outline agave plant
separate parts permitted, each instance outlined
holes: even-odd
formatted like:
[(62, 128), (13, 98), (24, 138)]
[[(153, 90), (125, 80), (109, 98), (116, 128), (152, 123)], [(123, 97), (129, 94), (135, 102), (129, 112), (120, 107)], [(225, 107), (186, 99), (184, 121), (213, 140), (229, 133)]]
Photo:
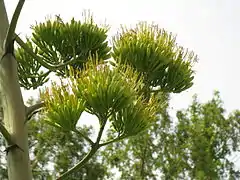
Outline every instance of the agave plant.
[[(15, 52), (17, 63), (19, 80), (19, 84), (26, 89), (35, 89), (45, 84), (50, 78), (50, 73), (53, 73), (61, 78), (60, 83), (53, 82), (50, 87), (46, 88), (41, 91), (41, 96), (42, 104), (29, 107), (22, 106), (22, 111), (26, 111), (25, 117), (37, 110), (44, 107), (45, 121), (49, 124), (61, 129), (65, 132), (73, 131), (84, 137), (91, 145), (90, 153), (74, 167), (59, 177), (58, 179), (62, 179), (85, 164), (94, 154), (100, 147), (131, 136), (136, 135), (149, 127), (157, 118), (157, 114), (160, 110), (163, 100), (162, 96), (166, 93), (179, 93), (192, 86), (193, 82), (193, 75), (192, 64), (196, 61), (196, 56), (176, 44), (176, 38), (170, 33), (156, 26), (140, 23), (133, 29), (122, 28), (122, 32), (118, 33), (113, 39), (113, 50), (108, 46), (107, 37), (108, 27), (95, 24), (91, 15), (82, 21), (77, 21), (73, 18), (70, 22), (65, 22), (58, 16), (53, 20), (49, 20), (32, 26), (32, 36), (27, 38), (25, 43), (16, 35), (16, 41), (20, 47)], [(100, 127), (96, 141), (94, 141), (77, 130), (76, 126), (83, 111), (96, 115), (99, 121)], [(106, 124), (108, 121), (112, 124), (112, 128), (117, 132), (118, 136), (105, 142), (101, 141), (102, 134)], [(107, 62), (111, 57), (114, 62), (114, 66), (110, 66)]]
[[(138, 24), (136, 29), (123, 29), (122, 33), (116, 35), (113, 39), (113, 50), (111, 53), (114, 62), (112, 67), (104, 60), (109, 60), (110, 49), (105, 41), (106, 37), (104, 35), (106, 31), (98, 29), (96, 25), (93, 26), (92, 20), (88, 22), (90, 24), (83, 25), (72, 20), (70, 24), (65, 24), (59, 19), (52, 23), (49, 21), (34, 28), (33, 38), (32, 40), (39, 49), (39, 53), (46, 62), (53, 65), (74, 61), (63, 68), (55, 71), (63, 78), (67, 76), (69, 81), (61, 81), (60, 85), (53, 83), (51, 87), (42, 93), (42, 97), (45, 101), (46, 109), (47, 122), (68, 131), (76, 131), (76, 126), (82, 112), (85, 111), (98, 117), (100, 128), (96, 142), (86, 138), (92, 145), (92, 153), (102, 146), (137, 134), (147, 129), (157, 118), (157, 114), (161, 109), (163, 103), (161, 96), (169, 92), (179, 93), (191, 87), (193, 83), (193, 74), (192, 65), (196, 60), (196, 56), (176, 44), (176, 38), (162, 29), (142, 23)], [(111, 139), (106, 142), (101, 141), (102, 133), (107, 122), (110, 122), (113, 130), (118, 134), (116, 138)], [(66, 41), (64, 33), (70, 36)], [(88, 32), (88, 37), (85, 37), (84, 32)], [(82, 166), (81, 162), (77, 167)]]

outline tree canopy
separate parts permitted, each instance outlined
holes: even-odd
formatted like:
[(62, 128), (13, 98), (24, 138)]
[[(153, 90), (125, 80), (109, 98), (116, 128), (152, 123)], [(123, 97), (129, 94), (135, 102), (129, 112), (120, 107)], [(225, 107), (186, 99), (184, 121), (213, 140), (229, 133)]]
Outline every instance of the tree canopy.
[(234, 111), (227, 116), (219, 92), (215, 92), (212, 99), (205, 103), (200, 103), (195, 95), (192, 102), (187, 109), (177, 111), (175, 120), (168, 113), (168, 109), (160, 113), (155, 124), (145, 132), (135, 137), (107, 146), (102, 153), (104, 161), (109, 168), (117, 168), (121, 175), (121, 179), (209, 179), (228, 179), (230, 180), (239, 178), (240, 173), (233, 162), (228, 158), (235, 152), (236, 154), (239, 150), (239, 128), (240, 122), (239, 115), (239, 111)]

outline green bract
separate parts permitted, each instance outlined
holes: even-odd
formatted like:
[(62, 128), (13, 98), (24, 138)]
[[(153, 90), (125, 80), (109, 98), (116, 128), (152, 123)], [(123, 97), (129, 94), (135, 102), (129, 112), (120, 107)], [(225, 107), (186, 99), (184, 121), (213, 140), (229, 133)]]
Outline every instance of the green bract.
[[(52, 72), (56, 72), (57, 75), (64, 77), (68, 77), (70, 68), (76, 70), (81, 70), (87, 61), (89, 56), (93, 59), (98, 59), (105, 60), (110, 58), (110, 47), (108, 47), (107, 36), (108, 26), (103, 26), (101, 27), (95, 24), (91, 16), (89, 17), (85, 17), (85, 20), (81, 22), (73, 19), (69, 23), (64, 23), (60, 17), (58, 17), (54, 20), (48, 20), (45, 22), (32, 26), (32, 37), (27, 39), (25, 44), (18, 39), (18, 43), (20, 43), (20, 47), (16, 51), (16, 58), (18, 62), (18, 72), (20, 79), (20, 85), (27, 89), (33, 88), (34, 89), (48, 81), (48, 75)], [(31, 50), (34, 54), (30, 54)]]
[(175, 37), (171, 33), (167, 33), (165, 30), (161, 29), (154, 25), (150, 26), (145, 23), (139, 23), (135, 29), (122, 29), (122, 33), (118, 34), (113, 40), (113, 51), (112, 55), (116, 62), (122, 64), (128, 64), (135, 68), (139, 72), (144, 75), (144, 82), (149, 86), (153, 87), (157, 87), (166, 92), (173, 92), (178, 93), (192, 86), (193, 74), (192, 67), (192, 63), (196, 61), (196, 57), (193, 52), (189, 52), (181, 47), (177, 46)]
[[(126, 81), (126, 77), (117, 69), (112, 70), (107, 66), (102, 64), (97, 66), (91, 65), (83, 71), (78, 74), (79, 78), (75, 79), (72, 78), (74, 88), (74, 91), (78, 97), (86, 101), (86, 110), (92, 114), (96, 114), (99, 117), (109, 117), (113, 110), (121, 109), (134, 100), (136, 94), (136, 90), (133, 85)], [(134, 77), (130, 77), (133, 79)]]
[(156, 109), (158, 105), (152, 98), (148, 103), (140, 94), (143, 82), (141, 76), (129, 67), (119, 67), (112, 69), (105, 64), (101, 64), (95, 65), (91, 64), (87, 64), (84, 69), (75, 76), (70, 78), (70, 82), (68, 83), (68, 87), (62, 84), (59, 86), (53, 83), (51, 89), (45, 92), (45, 96), (43, 96), (47, 101), (47, 105), (48, 111), (47, 116), (50, 122), (67, 129), (72, 130), (74, 129), (80, 114), (84, 110), (98, 117), (100, 124), (108, 120), (110, 120), (115, 130), (122, 136), (129, 136), (134, 135), (143, 130), (156, 119)]
[(100, 124), (108, 120), (110, 120), (115, 130), (123, 136), (129, 136), (134, 135), (143, 130), (156, 119), (156, 113), (157, 103), (152, 100), (146, 102), (144, 98), (139, 95), (142, 85), (142, 80), (138, 73), (134, 72), (130, 67), (125, 67), (110, 69), (110, 67), (105, 64), (97, 64), (99, 65), (88, 64), (85, 69), (77, 74), (77, 76), (70, 78), (69, 88), (62, 83), (60, 86), (53, 84), (51, 90), (46, 91), (44, 98), (47, 99), (47, 105), (48, 111), (47, 116), (50, 122), (67, 129), (72, 130), (74, 129), (80, 114), (84, 110), (98, 117)]
[[(36, 89), (37, 87), (42, 85), (49, 80), (48, 75), (50, 72), (51, 71), (46, 72), (43, 70), (41, 64), (35, 59), (27, 53), (22, 48), (18, 48), (18, 49), (15, 54), (18, 62), (18, 71), (19, 81), (20, 85), (26, 89), (32, 89), (30, 88)], [(36, 54), (38, 53), (38, 49), (36, 46), (34, 49), (33, 45), (29, 39), (28, 38), (26, 44), (32, 49), (33, 49)]]
[(73, 88), (76, 95), (85, 102), (85, 106), (88, 113), (94, 114), (98, 117), (101, 123), (109, 118), (112, 123), (114, 128), (119, 134), (128, 136), (133, 135), (143, 130), (155, 119), (156, 115), (156, 110), (157, 104), (152, 101), (148, 103), (144, 101), (144, 100), (139, 94), (142, 87), (142, 79), (139, 74), (135, 72), (129, 67), (121, 67), (115, 68), (111, 70), (109, 66), (101, 64), (103, 65), (92, 66), (92, 65), (88, 66), (85, 71), (78, 74), (80, 78), (72, 79)]
[[(74, 69), (80, 69), (83, 67), (83, 63), (88, 59), (89, 55), (94, 56), (97, 54), (99, 58), (104, 60), (110, 57), (109, 53), (110, 49), (108, 46), (108, 42), (106, 41), (108, 28), (106, 27), (98, 27), (93, 21), (92, 17), (87, 19), (83, 22), (77, 21), (73, 18), (70, 23), (64, 23), (59, 16), (54, 21), (48, 20), (47, 22), (38, 24), (32, 28), (33, 30), (33, 36), (32, 40), (39, 48), (39, 53), (44, 59), (48, 63), (57, 65), (64, 62), (75, 60), (71, 65)], [(66, 71), (61, 70), (56, 71), (62, 76), (66, 75)], [(66, 69), (70, 69), (66, 67)]]
[(46, 114), (47, 118), (46, 120), (48, 123), (57, 127), (63, 128), (65, 130), (70, 130), (74, 131), (76, 129), (76, 125), (79, 119), (81, 114), (84, 110), (84, 103), (79, 99), (72, 93), (70, 88), (62, 82), (61, 85), (57, 85), (56, 83), (52, 83), (52, 85), (50, 89), (46, 89), (44, 93), (41, 93), (41, 98), (45, 100), (46, 110), (47, 110)]
[[(101, 28), (94, 24), (92, 18), (88, 18), (84, 22), (76, 21), (73, 18), (70, 23), (64, 23), (59, 16), (53, 21), (48, 20), (46, 23), (41, 23), (33, 27), (33, 37), (27, 41), (27, 45), (34, 50), (40, 59), (36, 59), (31, 56), (27, 56), (22, 49), (18, 49), (17, 54), (19, 61), (19, 66), (20, 80), (25, 88), (36, 87), (44, 83), (49, 73), (53, 71), (64, 77), (69, 77), (67, 85), (62, 82), (60, 85), (53, 83), (51, 88), (41, 95), (46, 102), (48, 122), (53, 125), (60, 127), (66, 130), (74, 131), (81, 114), (84, 111), (96, 115), (98, 118), (101, 126), (104, 126), (107, 120), (111, 121), (113, 129), (118, 132), (121, 138), (134, 135), (147, 128), (156, 118), (158, 113), (164, 105), (163, 98), (164, 94), (172, 92), (179, 93), (192, 86), (193, 76), (192, 63), (196, 60), (196, 56), (176, 44), (176, 40), (174, 36), (161, 29), (156, 26), (150, 26), (145, 23), (138, 24), (136, 28), (128, 30), (123, 28), (123, 32), (114, 38), (112, 55), (114, 63), (110, 66), (104, 62), (110, 57), (110, 49), (106, 41), (107, 35), (107, 28)], [(39, 73), (42, 64), (46, 73)], [(24, 76), (20, 73), (29, 74)], [(24, 67), (28, 61), (27, 68)]]
[(113, 113), (110, 119), (114, 128), (119, 134), (119, 136), (130, 136), (135, 135), (144, 130), (156, 120), (156, 102), (151, 101), (153, 102), (146, 103), (143, 99), (140, 98), (136, 100), (136, 101), (129, 104), (125, 107), (124, 108)]

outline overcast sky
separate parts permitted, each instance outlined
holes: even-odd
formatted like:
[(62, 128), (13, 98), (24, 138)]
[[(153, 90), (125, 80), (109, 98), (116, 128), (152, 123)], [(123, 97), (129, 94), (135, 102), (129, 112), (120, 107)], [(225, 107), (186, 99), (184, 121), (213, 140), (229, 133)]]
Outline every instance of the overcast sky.
[[(59, 14), (65, 19), (69, 19), (73, 17), (77, 19), (81, 17), (83, 9), (91, 9), (98, 23), (106, 21), (111, 27), (111, 35), (119, 28), (120, 24), (133, 25), (140, 21), (153, 21), (170, 32), (177, 34), (177, 40), (179, 44), (194, 51), (199, 57), (199, 62), (195, 67), (196, 73), (196, 77), (194, 81), (194, 86), (189, 90), (183, 93), (173, 96), (172, 101), (172, 106), (176, 109), (187, 107), (189, 104), (194, 93), (198, 94), (201, 101), (209, 100), (212, 96), (214, 89), (219, 90), (224, 101), (226, 107), (229, 111), (240, 108), (240, 90), (239, 81), (240, 73), (239, 69), (240, 61), (238, 54), (240, 51), (240, 10), (240, 1), (236, 0), (149, 0), (145, 1), (137, 0), (84, 0), (26, 0), (17, 28), (17, 33), (28, 34), (31, 32), (29, 26), (35, 23), (35, 21), (39, 22), (44, 20), (46, 16)], [(11, 17), (18, 0), (5, 0), (9, 17)], [(30, 93), (24, 92), (24, 98), (26, 99)]]

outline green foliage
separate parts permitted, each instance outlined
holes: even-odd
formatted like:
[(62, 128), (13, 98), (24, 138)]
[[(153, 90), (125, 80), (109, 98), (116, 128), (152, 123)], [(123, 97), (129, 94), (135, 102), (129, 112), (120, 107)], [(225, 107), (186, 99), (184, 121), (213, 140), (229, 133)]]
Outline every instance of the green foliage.
[[(161, 92), (180, 92), (192, 86), (193, 76), (192, 63), (196, 60), (196, 56), (192, 52), (190, 53), (177, 45), (173, 36), (157, 26), (150, 26), (145, 23), (138, 24), (136, 28), (124, 31), (113, 39), (113, 53), (110, 54), (110, 48), (106, 40), (108, 27), (100, 27), (94, 23), (92, 16), (85, 16), (85, 20), (82, 22), (72, 19), (70, 23), (64, 23), (60, 17), (57, 15), (55, 21), (47, 20), (46, 22), (37, 24), (32, 27), (32, 38), (28, 38), (27, 43), (28, 48), (33, 49), (36, 56), (32, 56), (27, 50), (22, 47), (17, 50), (17, 55), (19, 66), (20, 84), (27, 89), (34, 88), (45, 83), (50, 72), (55, 72), (63, 78), (69, 77), (68, 82), (58, 85), (53, 83), (51, 88), (42, 94), (42, 98), (46, 103), (46, 115), (49, 119), (48, 123), (62, 128), (66, 130), (74, 130), (78, 120), (82, 112), (86, 111), (97, 116), (101, 124), (107, 120), (112, 121), (112, 126), (122, 137), (134, 135), (145, 129), (152, 123), (159, 108), (157, 104), (158, 100), (164, 94)], [(111, 54), (116, 63), (113, 68), (106, 64), (104, 60), (109, 60)], [(39, 73), (41, 67), (43, 71)], [(30, 74), (26, 73), (30, 70)]]
[[(85, 63), (90, 55), (95, 56), (97, 53), (99, 58), (104, 60), (110, 57), (109, 53), (110, 49), (106, 41), (108, 28), (104, 27), (100, 28), (94, 22), (91, 16), (86, 18), (84, 22), (77, 21), (73, 19), (68, 23), (64, 23), (59, 16), (53, 21), (49, 20), (45, 23), (41, 23), (33, 27), (33, 36), (32, 41), (36, 44), (39, 49), (39, 54), (48, 62), (52, 64), (58, 64), (62, 62), (66, 62), (73, 59), (77, 60), (72, 64), (73, 68), (82, 69), (84, 61)], [(59, 73), (64, 76), (66, 71), (59, 71)]]
[[(111, 168), (116, 167), (121, 173), (121, 179), (197, 179), (201, 180), (210, 179), (238, 179), (240, 176), (240, 172), (236, 170), (233, 163), (227, 158), (239, 150), (239, 137), (240, 115), (239, 111), (235, 111), (226, 118), (224, 108), (218, 92), (216, 92), (211, 100), (206, 103), (200, 103), (195, 96), (192, 103), (187, 110), (177, 111), (177, 120), (173, 125), (166, 110), (160, 112), (158, 121), (146, 131), (135, 137), (110, 145), (102, 152), (103, 162)], [(109, 132), (109, 136), (113, 136), (113, 132)]]
[[(117, 168), (121, 174), (120, 179), (126, 180), (133, 179), (131, 180), (140, 179), (159, 179), (158, 174), (160, 173), (155, 171), (159, 169), (159, 164), (160, 160), (158, 154), (161, 153), (164, 143), (163, 143), (167, 133), (170, 128), (171, 122), (170, 118), (167, 111), (168, 103), (168, 97), (166, 94), (159, 103), (161, 104), (161, 108), (158, 112), (160, 113), (157, 116), (158, 120), (153, 123), (148, 129), (140, 133), (136, 136), (131, 137), (122, 141), (108, 145), (101, 153), (104, 165), (109, 167), (109, 169), (113, 168)], [(108, 139), (116, 136), (114, 132), (110, 130), (108, 133)], [(112, 179), (116, 179), (114, 173), (111, 177)]]
[(63, 82), (62, 81), (60, 86), (59, 87), (56, 83), (52, 83), (52, 85), (51, 90), (47, 89), (46, 90), (44, 94), (42, 92), (43, 99), (45, 99), (45, 105), (48, 110), (46, 113), (46, 115), (48, 118), (46, 122), (51, 123), (49, 124), (56, 126), (54, 127), (62, 128), (65, 130), (70, 130), (74, 131), (76, 129), (76, 125), (79, 119), (81, 114), (84, 110), (84, 103), (73, 94), (71, 94), (71, 89), (67, 86), (63, 84)]
[(85, 69), (87, 70), (78, 74), (79, 78), (72, 78), (73, 86), (73, 90), (76, 94), (76, 96), (80, 98), (85, 100), (86, 104), (87, 112), (94, 114), (101, 118), (101, 116), (108, 117), (115, 112), (125, 107), (133, 102), (136, 98), (138, 89), (137, 90), (138, 83), (142, 82), (137, 82), (135, 74), (131, 73), (132, 77), (127, 77), (131, 70), (131, 69), (127, 68), (126, 72), (122, 72), (117, 69), (111, 70), (108, 66), (104, 65), (94, 65)]
[[(188, 175), (193, 178), (198, 178), (202, 179), (201, 177), (213, 179), (225, 178), (232, 175), (229, 171), (232, 166), (231, 162), (226, 157), (231, 154), (232, 144), (233, 141), (232, 136), (233, 136), (232, 129), (238, 127), (240, 125), (237, 119), (225, 118), (224, 113), (225, 111), (222, 106), (222, 102), (218, 93), (216, 92), (212, 100), (204, 104), (200, 104), (195, 97), (192, 104), (187, 111), (180, 111), (177, 113), (178, 123), (176, 129), (176, 137), (173, 139), (179, 148), (175, 153), (178, 157), (185, 157), (189, 161), (180, 161), (184, 168), (185, 172), (188, 171)], [(239, 142), (239, 138), (238, 140), (235, 142)]]
[[(40, 116), (40, 119), (31, 122), (30, 127), (30, 133), (32, 145), (33, 145), (30, 152), (33, 154), (32, 165), (33, 167), (34, 179), (38, 179), (42, 178), (47, 179), (54, 179), (62, 173), (65, 172), (81, 160), (86, 154), (89, 148), (89, 146), (85, 140), (80, 136), (76, 133), (72, 132), (63, 132), (58, 128), (41, 123), (42, 120)], [(91, 159), (85, 166), (69, 176), (69, 179), (74, 180), (97, 179), (103, 179), (104, 176), (107, 175), (107, 169), (103, 165), (98, 162), (97, 156)], [(92, 134), (92, 128), (84, 127), (79, 129), (84, 135), (88, 136)], [(50, 163), (52, 167), (49, 168)]]
[(239, 144), (239, 136), (240, 130), (239, 126), (240, 122), (240, 110), (235, 110), (237, 111), (232, 112), (229, 117), (229, 122), (231, 122), (231, 127), (229, 127), (229, 131), (231, 132), (231, 145), (232, 145), (231, 147), (233, 151), (237, 151), (239, 147), (238, 148)]
[[(27, 47), (33, 50), (35, 54), (40, 58), (38, 59), (32, 57), (23, 47), (19, 47), (16, 52), (16, 57), (18, 61), (18, 71), (20, 79), (20, 85), (27, 89), (33, 88), (34, 89), (44, 84), (48, 79), (47, 77), (51, 71), (56, 72), (58, 76), (66, 77), (70, 75), (69, 73), (70, 69), (80, 70), (83, 68), (83, 64), (86, 63), (90, 55), (94, 59), (99, 58), (97, 59), (105, 60), (109, 58), (111, 49), (106, 41), (108, 28), (105, 26), (100, 27), (94, 23), (92, 16), (86, 16), (84, 21), (77, 21), (73, 18), (70, 22), (64, 23), (62, 19), (58, 16), (53, 20), (48, 20), (43, 23), (39, 23), (32, 27), (33, 32), (32, 34), (32, 38), (27, 38)], [(64, 63), (68, 63), (62, 67), (54, 68)], [(48, 66), (43, 67), (39, 65), (47, 64)]]
[[(135, 136), (109, 145), (94, 157), (82, 168), (70, 175), (68, 179), (107, 179), (105, 178), (116, 179), (115, 174), (109, 172), (115, 167), (122, 173), (120, 179), (154, 179), (231, 179), (238, 179), (240, 174), (235, 170), (234, 165), (227, 157), (239, 150), (240, 111), (236, 111), (232, 112), (227, 119), (222, 101), (217, 91), (208, 103), (200, 103), (195, 96), (192, 103), (187, 110), (177, 111), (177, 121), (173, 124), (168, 112), (168, 104), (165, 103), (158, 115), (158, 120), (153, 123), (151, 127)], [(30, 152), (32, 155), (32, 162), (34, 178), (39, 179), (43, 178), (52, 179), (59, 173), (64, 172), (79, 161), (87, 153), (89, 146), (82, 136), (74, 132), (64, 132), (60, 129), (42, 123), (45, 118), (44, 116), (39, 116), (29, 123), (29, 132)], [(0, 173), (0, 178), (3, 179), (7, 177), (4, 160), (1, 159)], [(77, 130), (82, 132), (86, 136), (90, 136), (92, 132), (91, 128), (84, 127)], [(116, 132), (112, 128), (108, 135), (108, 139), (112, 139), (116, 136)], [(54, 170), (48, 170), (49, 162), (53, 164)], [(161, 102), (167, 102), (166, 96)], [(0, 141), (0, 147), (3, 147), (3, 141)]]
[[(111, 49), (106, 42), (108, 27), (100, 27), (94, 23), (92, 16), (86, 17), (84, 21), (77, 21), (73, 19), (66, 24), (58, 15), (55, 20), (47, 20), (46, 22), (37, 24), (32, 27), (33, 32), (31, 38), (28, 38), (26, 45), (18, 40), (20, 47), (17, 51), (16, 56), (18, 61), (20, 82), (21, 86), (27, 89), (34, 88), (44, 84), (48, 79), (48, 75), (53, 72), (62, 79), (60, 84), (52, 83), (50, 87), (41, 91), (41, 99), (44, 103), (45, 122), (55, 127), (58, 127), (54, 133), (59, 134), (65, 133), (64, 136), (72, 136), (75, 132), (80, 134), (91, 144), (90, 153), (86, 156), (88, 160), (101, 146), (144, 132), (150, 132), (149, 127), (156, 128), (158, 123), (156, 121), (157, 117), (163, 112), (166, 114), (164, 107), (167, 100), (168, 93), (179, 93), (191, 87), (193, 83), (193, 74), (192, 65), (196, 61), (196, 57), (193, 52), (189, 52), (176, 44), (175, 37), (156, 26), (143, 23), (138, 24), (135, 29), (125, 30), (113, 38), (113, 52), (109, 53)], [(96, 142), (92, 142), (92, 140), (78, 131), (77, 124), (83, 110), (98, 117), (100, 127)], [(100, 143), (102, 134), (107, 121), (110, 121), (114, 136), (110, 136), (110, 140), (104, 143)], [(147, 138), (145, 138), (143, 133), (140, 137), (144, 140), (143, 154), (145, 160), (151, 151), (145, 151), (153, 141), (148, 133)], [(61, 153), (73, 150), (70, 147), (62, 150), (58, 159), (60, 164), (62, 163), (61, 158), (65, 158), (63, 166), (66, 166), (65, 161), (69, 164), (77, 164), (65, 160), (70, 158), (70, 156), (65, 156)], [(162, 120), (160, 129), (165, 131), (158, 131), (159, 137), (164, 138), (167, 134), (163, 127), (169, 126), (169, 120)], [(147, 174), (147, 170), (143, 170), (140, 174), (134, 174), (138, 177), (142, 177)], [(115, 62), (111, 67), (108, 63), (111, 56)], [(82, 167), (81, 161), (74, 169), (75, 174), (78, 167)], [(134, 162), (134, 168), (139, 169), (141, 165)], [(62, 176), (67, 176), (69, 172)]]
[[(43, 179), (52, 180), (56, 179), (56, 176), (64, 172), (70, 168), (83, 158), (88, 151), (89, 145), (82, 136), (77, 133), (73, 132), (64, 132), (60, 129), (49, 125), (42, 122), (45, 122), (45, 115), (39, 114), (30, 121), (28, 125), (29, 137), (29, 148), (30, 154), (31, 164), (33, 171), (33, 179)], [(85, 166), (74, 173), (68, 179), (75, 180), (97, 179), (96, 180), (104, 179), (105, 176), (108, 176), (107, 169), (100, 162), (98, 156), (94, 156)], [(4, 139), (0, 136), (0, 180), (7, 180), (7, 169), (4, 149), (5, 145)], [(91, 136), (93, 133), (93, 128), (84, 126), (76, 129), (86, 136)], [(30, 105), (35, 103), (35, 99), (30, 99), (28, 103)]]
[[(26, 89), (31, 89), (31, 88), (35, 89), (47, 82), (49, 80), (48, 76), (50, 72), (50, 71), (44, 73), (44, 72), (40, 63), (27, 53), (26, 53), (24, 49), (20, 48), (19, 47), (15, 54), (18, 61), (18, 73), (20, 86), (25, 88)], [(27, 39), (26, 45), (27, 44), (37, 55), (38, 49), (37, 47), (34, 48), (32, 43), (30, 39)]]
[(59, 126), (66, 130), (74, 130), (81, 113), (85, 110), (86, 111), (97, 116), (101, 125), (108, 119), (112, 122), (113, 127), (118, 133), (120, 137), (124, 136), (125, 137), (134, 135), (146, 129), (156, 118), (156, 113), (157, 103), (153, 98), (148, 102), (145, 101), (143, 97), (139, 95), (141, 89), (142, 79), (130, 67), (122, 68), (116, 68), (112, 70), (107, 66), (99, 64), (94, 66), (93, 64), (87, 66), (84, 70), (78, 73), (75, 77), (70, 79), (70, 81), (67, 85), (61, 84), (62, 85), (53, 84), (51, 89), (42, 93), (42, 99), (45, 99), (47, 112), (46, 115), (51, 123)]
[(196, 61), (197, 57), (195, 56), (193, 52), (189, 52), (181, 47), (177, 46), (175, 37), (171, 33), (167, 33), (164, 29), (160, 29), (157, 25), (149, 25), (146, 23), (139, 23), (135, 29), (126, 29), (122, 28), (122, 33), (115, 37), (114, 40), (113, 51), (112, 55), (114, 59), (117, 63), (124, 64), (128, 64), (134, 67), (137, 71), (143, 73), (145, 82), (148, 86), (157, 87), (166, 92), (171, 92), (178, 93), (190, 88), (193, 84), (192, 82), (193, 78), (192, 63)]

